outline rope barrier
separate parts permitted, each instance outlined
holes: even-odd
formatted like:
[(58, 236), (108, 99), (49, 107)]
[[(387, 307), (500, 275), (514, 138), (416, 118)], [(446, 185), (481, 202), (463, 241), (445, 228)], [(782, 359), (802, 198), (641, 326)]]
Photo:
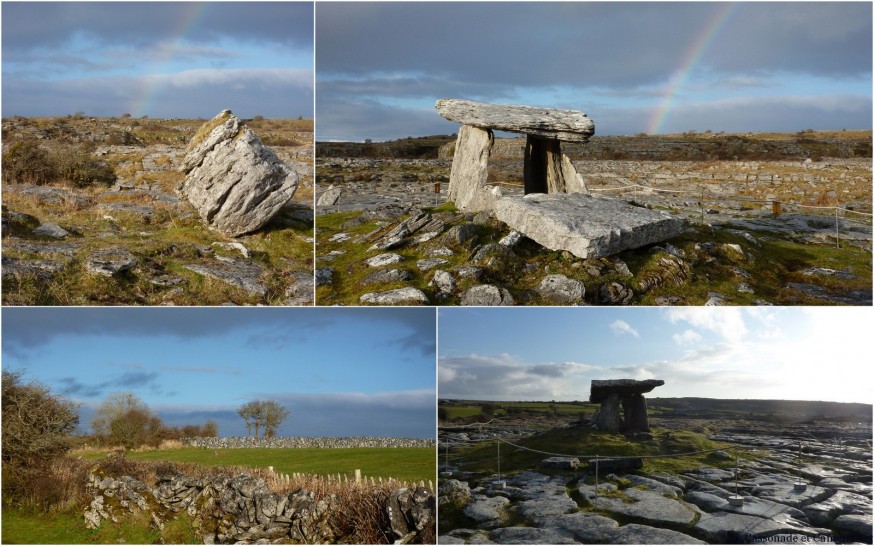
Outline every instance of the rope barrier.
[(727, 449), (744, 450), (751, 450), (754, 448), (736, 446), (686, 452), (660, 455), (615, 456), (585, 455), (572, 455), (547, 452), (517, 445), (500, 438), (496, 441), (507, 444), (515, 448), (545, 455), (586, 459), (647, 459), (672, 458), (722, 451)]

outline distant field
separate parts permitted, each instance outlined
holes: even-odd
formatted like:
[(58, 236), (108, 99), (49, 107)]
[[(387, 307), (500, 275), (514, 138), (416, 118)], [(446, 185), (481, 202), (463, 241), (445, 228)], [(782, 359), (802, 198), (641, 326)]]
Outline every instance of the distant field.
[[(359, 468), (364, 476), (395, 478), (401, 480), (434, 480), (436, 473), (436, 453), (434, 448), (368, 448), (346, 449), (300, 448), (291, 449), (271, 448), (253, 448), (213, 450), (198, 448), (181, 448), (128, 453), (127, 458), (134, 460), (161, 460), (196, 463), (210, 466), (237, 465), (262, 468), (272, 466), (277, 473), (303, 473), (324, 475), (351, 474)], [(97, 452), (82, 456), (95, 460), (104, 457), (106, 453)]]

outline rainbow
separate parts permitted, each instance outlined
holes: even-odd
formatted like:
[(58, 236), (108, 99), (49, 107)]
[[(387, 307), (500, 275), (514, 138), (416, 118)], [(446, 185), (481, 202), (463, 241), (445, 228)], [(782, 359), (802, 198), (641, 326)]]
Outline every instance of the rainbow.
[(734, 12), (739, 3), (721, 3), (716, 9), (711, 17), (698, 33), (683, 56), (678, 67), (674, 72), (664, 92), (647, 125), (646, 132), (651, 135), (660, 133), (669, 114), (675, 97), (688, 78), (692, 71), (712, 44), (715, 38)]
[[(185, 36), (199, 21), (208, 8), (210, 2), (181, 2), (183, 12), (178, 18), (174, 26), (168, 46), (161, 56), (154, 60), (154, 65), (160, 68), (156, 73), (160, 74), (160, 69), (172, 56), (174, 52), (173, 44), (183, 40)], [(132, 98), (129, 105), (129, 110), (133, 117), (140, 117), (148, 114), (159, 93), (162, 78), (146, 76), (139, 94)]]

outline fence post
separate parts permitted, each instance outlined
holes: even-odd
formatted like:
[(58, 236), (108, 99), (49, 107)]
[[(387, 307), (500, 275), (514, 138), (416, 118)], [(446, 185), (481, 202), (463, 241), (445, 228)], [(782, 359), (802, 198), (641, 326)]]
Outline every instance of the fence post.
[(839, 228), (838, 211), (838, 207), (835, 207), (835, 220), (836, 240), (836, 244), (837, 248), (840, 248)]
[(598, 456), (596, 453), (595, 458), (595, 496), (597, 499), (598, 495), (599, 477), (599, 465)]
[(361, 470), (359, 469), (355, 469), (354, 472), (355, 478), (355, 482), (358, 483), (361, 481)]
[(772, 202), (772, 213), (775, 217), (780, 215), (782, 213), (781, 204), (779, 201), (775, 200), (773, 201)]

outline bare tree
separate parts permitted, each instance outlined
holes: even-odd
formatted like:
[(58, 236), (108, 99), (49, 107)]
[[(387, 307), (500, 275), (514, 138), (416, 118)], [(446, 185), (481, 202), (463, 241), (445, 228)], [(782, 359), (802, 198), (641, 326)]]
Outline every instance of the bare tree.
[[(237, 412), (245, 421), (247, 429), (247, 436), (251, 435), (253, 424), (257, 423), (256, 417), (257, 409), (256, 405), (257, 401), (251, 401), (244, 404), (238, 408)], [(258, 430), (256, 427), (256, 438), (258, 435)]]
[(150, 408), (141, 399), (131, 392), (112, 393), (101, 405), (97, 411), (97, 416), (92, 422), (92, 426), (97, 436), (104, 442), (114, 445), (121, 445), (128, 449), (147, 444), (157, 446), (161, 441), (165, 428), (161, 418), (151, 412)]
[(75, 429), (79, 421), (75, 404), (57, 395), (52, 394), (48, 388), (35, 381), (25, 382), (22, 372), (11, 372), (3, 370), (2, 375), (2, 459), (4, 466), (8, 463), (15, 465), (38, 465), (62, 454), (69, 448), (68, 437)]
[(277, 402), (271, 400), (262, 402), (262, 411), (264, 418), (265, 437), (271, 438), (274, 437), (279, 426), (285, 421), (289, 414), (288, 410), (283, 406)]
[(271, 437), (275, 436), (277, 429), (285, 420), (289, 414), (287, 409), (277, 402), (270, 400), (253, 400), (243, 405), (237, 410), (239, 415), (245, 420), (247, 428), (247, 434), (251, 434), (254, 427), (255, 437), (259, 437), (263, 428), (265, 437)]

